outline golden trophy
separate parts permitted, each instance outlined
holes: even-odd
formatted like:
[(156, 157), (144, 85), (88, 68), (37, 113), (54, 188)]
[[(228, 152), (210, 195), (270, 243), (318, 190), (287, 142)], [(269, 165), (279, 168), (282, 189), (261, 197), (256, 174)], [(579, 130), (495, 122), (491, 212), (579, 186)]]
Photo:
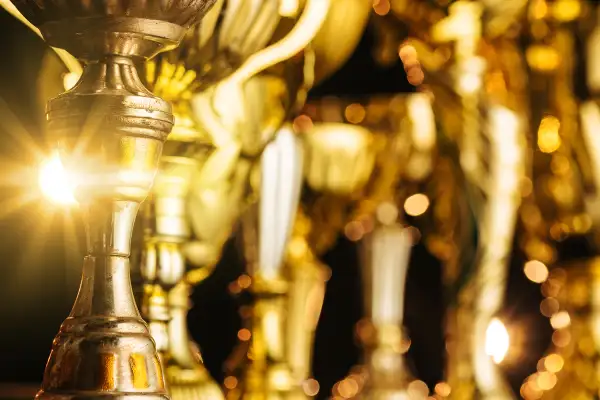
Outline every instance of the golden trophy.
[(295, 211), (297, 207), (302, 180), (303, 146), (289, 125), (279, 132), (274, 141), (266, 147), (261, 158), (259, 188), (260, 197), (243, 216), (244, 250), (252, 283), (250, 289), (255, 297), (253, 308), (251, 350), (252, 364), (246, 371), (244, 379), (239, 389), (243, 399), (281, 399), (288, 398), (300, 388), (295, 386), (285, 358), (286, 350), (284, 332), (286, 301), (288, 286), (282, 267), (288, 238), (291, 232)]
[[(218, 98), (222, 85), (230, 85), (228, 78), (222, 83), (197, 95), (182, 93), (175, 96), (180, 112), (176, 121), (176, 128), (167, 143), (170, 153), (163, 156), (151, 205), (156, 215), (149, 217), (154, 226), (146, 240), (145, 275), (146, 285), (150, 288), (144, 308), (151, 327), (155, 327), (155, 340), (164, 346), (167, 378), (172, 396), (179, 398), (194, 396), (215, 396), (214, 383), (210, 389), (204, 384), (208, 375), (197, 362), (194, 370), (189, 368), (190, 353), (183, 350), (190, 346), (182, 322), (184, 295), (188, 290), (187, 285), (201, 281), (218, 260), (221, 247), (240, 207), (250, 167), (245, 160), (236, 161), (244, 147), (235, 137), (230, 143), (210, 122), (228, 120), (239, 122), (229, 132), (234, 134), (243, 129), (234, 112), (229, 115), (220, 115), (212, 111), (226, 102), (228, 107), (244, 109), (246, 104), (269, 104), (269, 112), (285, 114), (295, 103), (296, 92), (302, 81), (296, 72), (302, 64), (294, 60), (292, 67), (282, 66), (280, 73), (262, 74), (239, 84), (243, 97), (231, 96)], [(271, 115), (256, 115), (244, 112), (245, 127), (249, 132), (255, 130), (268, 131)], [(203, 268), (191, 271), (183, 282), (186, 254), (193, 256), (196, 265)], [(177, 303), (172, 309), (180, 317), (170, 325), (169, 297)], [(197, 239), (190, 244), (189, 216)], [(196, 104), (203, 99), (208, 102), (199, 114)], [(167, 79), (159, 73), (153, 83), (157, 85)], [(177, 82), (169, 82), (164, 89), (173, 91)], [(166, 76), (182, 76), (171, 69), (167, 69)], [(170, 347), (176, 348), (176, 355), (170, 355)], [(215, 143), (216, 149), (210, 149), (210, 143)], [(304, 46), (293, 44), (299, 51)], [(198, 128), (194, 124), (194, 118), (198, 118)], [(169, 337), (176, 341), (171, 346)], [(270, 52), (269, 47), (261, 53)], [(284, 45), (285, 38), (278, 43)], [(269, 63), (278, 59), (270, 58)], [(234, 103), (238, 98), (242, 103)]]
[[(165, 148), (151, 199), (145, 206), (145, 238), (142, 267), (144, 294), (141, 298), (141, 307), (165, 364), (169, 390), (174, 397), (215, 396), (215, 386), (209, 382), (207, 373), (192, 354), (184, 325), (187, 284), (201, 281), (216, 262), (223, 242), (239, 208), (248, 172), (247, 163), (232, 164), (240, 150), (239, 137), (230, 137), (229, 130), (236, 134), (250, 121), (263, 133), (268, 131), (272, 116), (244, 116), (241, 122), (233, 112), (217, 113), (224, 102), (231, 109), (237, 100), (238, 109), (244, 109), (246, 103), (269, 104), (269, 112), (285, 114), (295, 103), (295, 96), (304, 79), (298, 76), (297, 60), (291, 68), (286, 65), (270, 68), (277, 70), (252, 78), (256, 74), (300, 51), (314, 35), (327, 15), (328, 2), (309, 0), (302, 7), (277, 8), (278, 2), (260, 0), (242, 4), (218, 2), (201, 24), (189, 32), (180, 48), (146, 64), (145, 76), (150, 90), (174, 103), (175, 126)], [(186, 280), (168, 296), (168, 292), (183, 279), (186, 253), (194, 258), (195, 264), (204, 267), (190, 272)], [(200, 212), (192, 212), (196, 233), (200, 233), (199, 239), (189, 246), (188, 209), (201, 208)], [(194, 115), (190, 101), (205, 98), (209, 103)], [(237, 121), (239, 125), (220, 130), (210, 123), (218, 121)], [(170, 310), (179, 316), (170, 324), (169, 297), (177, 304)], [(227, 82), (210, 89), (206, 87), (231, 74)], [(227, 193), (231, 196), (225, 201), (213, 198), (215, 194), (221, 197)], [(210, 220), (198, 221), (198, 214), (211, 216)], [(291, 24), (302, 9), (303, 13), (295, 25)], [(196, 126), (195, 117), (201, 120), (200, 128)], [(262, 26), (253, 26), (256, 17), (259, 21)], [(236, 191), (225, 192), (232, 184)], [(262, 50), (273, 39), (275, 43)], [(193, 197), (188, 200), (192, 185)], [(205, 199), (212, 194), (212, 202)], [(169, 353), (172, 346), (175, 354)], [(213, 42), (218, 39), (217, 48)]]
[[(172, 394), (175, 398), (175, 381), (184, 390), (190, 391), (195, 375), (199, 381), (205, 381), (207, 376), (200, 364), (191, 362), (196, 358), (190, 348), (185, 319), (189, 305), (187, 295), (191, 285), (201, 282), (210, 272), (220, 257), (221, 248), (228, 237), (236, 219), (245, 206), (249, 192), (249, 180), (253, 162), (242, 152), (248, 149), (236, 140), (214, 149), (190, 181), (191, 186), (186, 200), (193, 234), (192, 241), (185, 244), (181, 251), (195, 268), (191, 269), (169, 294), (169, 301), (173, 301), (170, 314), (173, 319), (169, 322), (170, 352), (171, 362), (167, 369)], [(275, 114), (285, 114), (295, 103), (295, 99), (302, 81), (300, 75), (293, 78), (264, 74), (252, 78), (245, 86), (244, 103), (239, 106), (261, 104)], [(243, 130), (248, 135), (274, 131), (271, 114), (262, 115), (253, 113), (244, 115), (244, 120), (236, 120), (237, 124), (231, 126), (230, 134), (236, 134)], [(208, 121), (206, 110), (195, 115), (205, 117), (200, 119), (200, 129), (211, 134), (220, 133)], [(284, 70), (302, 71), (304, 63), (300, 61), (290, 61)], [(205, 94), (200, 94), (194, 97), (195, 108), (205, 100), (198, 97), (209, 97)], [(234, 120), (215, 119), (221, 124), (226, 126)], [(212, 389), (203, 395), (211, 397), (215, 385)], [(283, 90), (269, 90), (274, 87)], [(196, 393), (200, 393), (199, 386)]]
[(144, 397), (162, 399), (167, 398), (163, 373), (153, 340), (145, 323), (140, 316), (134, 300), (130, 280), (129, 258), (132, 229), (139, 206), (150, 192), (164, 142), (173, 125), (171, 106), (145, 88), (138, 74), (136, 61), (151, 58), (160, 52), (177, 47), (188, 28), (197, 23), (212, 6), (213, 1), (199, 1), (187, 4), (123, 3), (75, 5), (38, 3), (15, 1), (14, 6), (39, 29), (49, 45), (64, 49), (85, 63), (81, 78), (74, 88), (49, 101), (47, 107), (48, 134), (58, 143), (61, 156), (76, 186), (77, 199), (84, 208), (87, 231), (87, 248), (80, 290), (70, 315), (63, 324), (54, 342), (38, 398)]
[[(452, 398), (514, 398), (491, 357), (486, 352), (486, 338), (493, 319), (501, 309), (507, 276), (507, 263), (511, 250), (517, 214), (520, 205), (522, 185), (526, 177), (525, 162), (526, 136), (525, 131), (528, 115), (523, 77), (525, 70), (516, 42), (510, 33), (515, 31), (515, 23), (523, 15), (526, 2), (520, 0), (505, 2), (479, 2), (457, 1), (446, 7), (400, 1), (392, 4), (391, 11), (408, 26), (410, 44), (415, 48), (426, 75), (426, 80), (435, 97), (435, 109), (441, 128), (448, 137), (457, 143), (460, 153), (460, 164), (468, 184), (470, 201), (476, 215), (480, 234), (475, 269), (470, 279), (454, 281), (462, 286), (457, 292), (457, 309), (448, 313), (449, 344), (448, 377)], [(455, 252), (453, 257), (445, 258), (447, 273), (456, 277), (457, 259), (460, 255)]]
[[(302, 199), (301, 218), (297, 221), (296, 232), (290, 244), (290, 252), (295, 258), (315, 262), (334, 242), (340, 231), (353, 241), (359, 241), (374, 229), (373, 235), (378, 235), (377, 215), (390, 226), (388, 231), (382, 231), (381, 237), (391, 232), (398, 232), (394, 223), (399, 214), (393, 204), (400, 180), (403, 175), (416, 182), (426, 176), (431, 169), (428, 153), (433, 151), (435, 143), (435, 124), (429, 98), (425, 93), (373, 98), (365, 99), (328, 99), (307, 104), (299, 122), (306, 141), (307, 160), (306, 173), (307, 187)], [(359, 394), (364, 398), (385, 398), (405, 392), (400, 376), (407, 372), (402, 365), (402, 351), (396, 351), (404, 345), (401, 321), (378, 321), (380, 308), (374, 309), (370, 306), (395, 307), (398, 296), (403, 297), (403, 290), (394, 293), (392, 298), (371, 288), (371, 284), (382, 284), (382, 276), (372, 277), (369, 267), (378, 268), (366, 261), (364, 277), (369, 318), (361, 323), (357, 329), (359, 338), (365, 347), (370, 378), (358, 385), (352, 376), (336, 385), (337, 395), (353, 397)], [(401, 278), (392, 283), (397, 290), (402, 286), (401, 271), (396, 270)], [(389, 248), (376, 250), (379, 257), (387, 257)], [(395, 377), (394, 388), (389, 388), (391, 375)], [(398, 159), (407, 159), (406, 163), (398, 163)], [(390, 362), (379, 363), (383, 358)], [(407, 268), (406, 264), (397, 267)], [(312, 309), (317, 309), (313, 302)]]

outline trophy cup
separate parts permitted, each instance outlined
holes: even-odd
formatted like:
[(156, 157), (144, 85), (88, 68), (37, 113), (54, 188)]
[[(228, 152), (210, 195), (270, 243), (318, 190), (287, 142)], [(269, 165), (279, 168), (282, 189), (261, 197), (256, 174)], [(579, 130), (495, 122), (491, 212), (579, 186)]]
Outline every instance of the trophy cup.
[[(309, 367), (304, 357), (306, 346), (310, 347), (310, 329), (304, 326), (306, 303), (305, 293), (317, 293), (312, 286), (313, 280), (322, 281), (321, 269), (313, 269), (307, 263), (303, 269), (290, 268), (286, 265), (282, 276), (262, 278), (252, 277), (255, 281), (274, 281), (283, 278), (287, 293), (277, 293), (278, 300), (265, 300), (271, 290), (278, 291), (279, 284), (254, 284), (250, 288), (258, 298), (251, 324), (257, 331), (252, 333), (252, 360), (246, 371), (245, 385), (236, 386), (229, 392), (228, 397), (269, 395), (276, 396), (302, 396), (300, 388)], [(304, 103), (307, 91), (313, 83), (327, 77), (347, 59), (356, 45), (366, 24), (370, 8), (364, 1), (332, 1), (331, 9), (320, 31), (305, 51), (305, 59), (313, 60), (314, 66), (307, 62), (304, 69), (305, 83), (304, 90), (299, 91), (296, 104), (300, 106)], [(287, 216), (281, 216), (281, 221), (262, 221), (257, 217), (259, 205), (254, 205), (244, 220), (245, 234), (245, 248), (250, 272), (262, 277), (260, 256), (262, 239), (257, 243), (252, 233), (278, 228), (274, 224), (285, 224), (288, 217), (293, 221), (295, 209)], [(255, 158), (261, 154), (263, 146), (274, 133), (267, 130), (256, 131), (247, 129), (245, 125), (243, 130), (236, 126), (228, 131), (238, 132), (246, 157)], [(262, 108), (254, 113), (269, 111), (273, 122), (282, 121), (290, 115), (273, 113), (273, 107), (257, 102), (253, 109)], [(280, 353), (263, 342), (264, 336), (282, 338), (285, 349)], [(286, 301), (294, 311), (293, 315), (299, 315), (302, 326), (295, 330), (289, 325), (297, 326), (298, 320), (293, 318), (283, 319), (281, 314)], [(275, 276), (282, 273), (285, 252), (276, 255), (280, 259)], [(263, 321), (262, 317), (276, 315), (280, 323), (272, 324)], [(245, 359), (229, 361), (235, 370), (246, 364)], [(260, 191), (266, 188), (261, 186), (257, 194), (259, 204), (263, 204)], [(287, 337), (286, 332), (297, 332), (294, 338)], [(264, 357), (274, 361), (265, 367)], [(340, 42), (332, 40), (343, 35), (345, 40)], [(310, 321), (309, 325), (314, 330), (316, 318)], [(281, 245), (286, 250), (287, 238)], [(198, 107), (199, 113), (208, 108)], [(321, 301), (316, 299), (319, 309)]]
[(84, 261), (81, 287), (70, 315), (63, 324), (54, 342), (38, 398), (63, 398), (130, 397), (167, 398), (162, 370), (152, 338), (136, 307), (130, 283), (129, 262), (131, 233), (139, 205), (149, 193), (164, 142), (173, 124), (170, 104), (147, 91), (139, 77), (135, 61), (151, 58), (158, 53), (176, 47), (189, 27), (199, 21), (212, 5), (213, 1), (199, 1), (187, 4), (127, 3), (65, 5), (14, 1), (16, 8), (38, 28), (50, 45), (64, 49), (86, 63), (80, 80), (74, 88), (48, 102), (47, 117), (49, 134), (59, 143), (61, 155), (77, 186), (76, 194), (86, 213), (88, 253)]
[[(275, 1), (256, 2), (252, 7), (221, 2), (208, 14), (204, 24), (193, 29), (187, 36), (182, 47), (146, 64), (145, 76), (149, 86), (155, 93), (173, 102), (175, 111), (175, 128), (167, 143), (151, 201), (146, 204), (146, 234), (143, 273), (147, 292), (142, 298), (142, 309), (150, 323), (153, 336), (169, 365), (166, 369), (169, 386), (175, 397), (179, 395), (177, 374), (185, 369), (179, 368), (176, 359), (169, 356), (169, 334), (185, 338), (187, 334), (180, 325), (167, 327), (170, 319), (167, 291), (180, 281), (185, 269), (183, 247), (189, 236), (186, 203), (192, 175), (205, 175), (215, 169), (217, 161), (225, 161), (223, 155), (231, 154), (231, 148), (213, 151), (211, 144), (223, 131), (200, 131), (196, 126), (189, 101), (194, 93), (204, 89), (207, 85), (232, 73), (245, 61), (235, 87), (251, 95), (249, 100), (265, 96), (278, 97), (287, 95), (269, 86), (248, 84), (243, 80), (301, 50), (319, 28), (326, 15), (328, 2), (310, 1), (305, 4), (304, 13), (292, 30), (278, 28), (278, 36), (285, 35), (273, 45), (257, 53), (271, 39), (278, 24), (289, 25), (286, 20), (291, 20), (300, 10), (287, 9), (283, 19)], [(231, 212), (224, 212), (220, 205), (204, 203), (193, 205), (207, 207), (207, 212), (212, 212), (224, 218), (213, 217), (212, 222), (231, 224)], [(197, 362), (195, 371), (181, 372), (187, 377), (181, 381), (185, 392), (190, 392), (194, 375), (203, 381), (208, 375)], [(172, 294), (176, 299), (175, 313), (181, 314), (182, 296), (187, 288), (181, 287)], [(208, 241), (222, 241), (223, 226), (219, 225), (201, 232), (218, 235)], [(190, 354), (184, 351), (188, 346), (188, 341), (176, 345), (179, 355), (189, 362)], [(282, 100), (283, 104), (276, 104), (277, 100), (270, 102), (274, 111), (293, 103), (293, 99)], [(193, 281), (197, 282), (207, 275), (209, 268), (205, 268), (200, 272), (193, 273)], [(245, 20), (250, 21), (256, 17), (263, 25), (260, 30), (247, 23), (237, 25)], [(219, 53), (214, 54), (213, 36), (219, 38)], [(210, 70), (213, 64), (219, 64), (218, 73)], [(234, 185), (238, 187), (243, 179), (237, 176)], [(291, 85), (290, 93), (296, 89), (297, 78)], [(198, 253), (198, 246), (191, 246), (193, 255)], [(225, 171), (220, 176), (224, 179), (230, 178)], [(176, 324), (184, 323), (184, 318), (177, 318)], [(283, 68), (285, 74), (289, 75), (288, 70), (298, 68)], [(198, 172), (202, 166), (211, 171)], [(270, 89), (266, 94), (260, 94), (262, 89)], [(213, 258), (205, 267), (217, 262)], [(235, 197), (231, 202), (237, 210)], [(203, 189), (206, 194), (213, 187)], [(221, 182), (224, 189), (229, 183)], [(244, 167), (235, 167), (239, 171), (243, 171)], [(206, 97), (216, 97), (211, 92)], [(223, 13), (224, 18), (216, 18)], [(276, 82), (283, 78), (275, 77)]]
[[(448, 379), (454, 398), (470, 397), (476, 393), (483, 398), (510, 399), (515, 398), (491, 356), (487, 354), (486, 341), (489, 327), (497, 313), (501, 310), (507, 278), (509, 256), (511, 252), (516, 219), (521, 200), (521, 188), (525, 175), (525, 160), (526, 138), (524, 130), (526, 118), (522, 100), (518, 91), (511, 92), (501, 68), (484, 71), (485, 60), (476, 55), (474, 47), (465, 46), (465, 42), (475, 44), (479, 38), (474, 28), (473, 33), (456, 41), (456, 83), (455, 90), (459, 97), (462, 110), (462, 139), (459, 143), (461, 165), (470, 188), (471, 203), (478, 218), (480, 235), (476, 257), (476, 267), (472, 279), (459, 290), (455, 315), (450, 317), (455, 323), (451, 340)], [(466, 19), (470, 14), (472, 23), (478, 15), (473, 4), (455, 3), (448, 21), (443, 21), (434, 30), (451, 32), (452, 17), (460, 15)], [(487, 93), (480, 87), (487, 75), (505, 83), (496, 93), (487, 88)], [(485, 125), (480, 125), (481, 106), (487, 106), (487, 120)], [(459, 334), (458, 329), (470, 331), (471, 338)], [(471, 364), (471, 373), (467, 373), (462, 366)], [(453, 128), (446, 125), (448, 132)], [(463, 363), (468, 357), (471, 362)]]
[[(374, 220), (379, 210), (383, 210), (383, 218), (391, 227), (380, 235), (403, 230), (394, 225), (397, 212), (390, 217), (389, 210), (396, 198), (397, 186), (402, 176), (419, 181), (432, 169), (428, 162), (435, 143), (435, 124), (428, 94), (410, 94), (387, 97), (374, 97), (367, 100), (355, 99), (324, 99), (320, 102), (312, 102), (306, 105), (301, 126), (307, 145), (306, 189), (302, 199), (301, 214), (306, 218), (297, 220), (297, 232), (290, 245), (290, 253), (300, 254), (303, 249), (305, 259), (315, 259), (323, 254), (334, 242), (340, 231), (353, 241), (359, 241), (378, 225)], [(388, 362), (392, 358), (400, 361), (390, 369), (381, 368), (381, 358), (367, 356), (370, 373), (363, 393), (354, 385), (340, 383), (339, 387), (353, 387), (358, 390), (338, 394), (352, 397), (359, 394), (365, 398), (378, 398), (389, 390), (389, 376), (395, 375), (398, 390), (391, 390), (392, 394), (404, 393), (400, 377), (407, 372), (402, 367), (402, 353), (395, 352), (402, 343), (401, 326), (390, 327), (396, 320), (381, 324), (376, 315), (375, 320), (370, 317), (358, 326), (358, 336), (370, 354), (386, 355)], [(371, 291), (368, 263), (365, 277), (367, 307), (371, 312), (371, 299), (386, 308), (405, 292), (394, 293), (392, 297)], [(402, 286), (401, 278), (393, 283), (395, 289)], [(378, 331), (381, 335), (369, 336), (364, 333)], [(405, 163), (398, 163), (398, 159), (405, 159)], [(382, 282), (378, 275), (377, 282)]]
[[(167, 369), (172, 394), (175, 398), (175, 382), (189, 393), (190, 389), (195, 375), (199, 381), (206, 380), (207, 375), (198, 362), (192, 363), (195, 358), (190, 348), (185, 319), (189, 306), (187, 296), (191, 286), (199, 283), (208, 275), (220, 257), (221, 248), (228, 237), (238, 215), (245, 207), (249, 193), (249, 180), (253, 162), (241, 153), (244, 148), (239, 142), (233, 141), (234, 146), (224, 145), (217, 147), (191, 179), (191, 189), (186, 200), (192, 229), (194, 236), (191, 242), (187, 242), (181, 250), (194, 267), (185, 276), (169, 294), (169, 299), (174, 302), (171, 306), (172, 319), (169, 323), (170, 350), (171, 362)], [(232, 126), (231, 134), (236, 134), (243, 129), (247, 134), (272, 132), (273, 113), (285, 115), (295, 103), (295, 99), (301, 86), (302, 78), (293, 72), (302, 71), (303, 60), (289, 60), (284, 69), (290, 75), (286, 78), (276, 75), (262, 75), (254, 77), (245, 85), (244, 102), (240, 109), (244, 108), (246, 104), (254, 106), (259, 103), (270, 111), (264, 116), (253, 113), (245, 114), (241, 120), (233, 119), (228, 121), (216, 120), (226, 126), (234, 120), (236, 124)], [(204, 132), (220, 133), (209, 124), (205, 109), (200, 115), (205, 117), (199, 125)], [(199, 99), (204, 93), (194, 97), (196, 107), (203, 99)], [(212, 390), (203, 395), (210, 399)], [(273, 86), (283, 90), (272, 90)], [(200, 391), (199, 387), (196, 392), (198, 397)]]

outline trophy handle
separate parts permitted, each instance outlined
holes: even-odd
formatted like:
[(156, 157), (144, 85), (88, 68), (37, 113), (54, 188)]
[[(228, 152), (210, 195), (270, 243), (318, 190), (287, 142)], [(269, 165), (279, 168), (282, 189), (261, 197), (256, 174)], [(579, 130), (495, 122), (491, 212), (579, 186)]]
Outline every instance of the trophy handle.
[(302, 51), (316, 35), (323, 25), (331, 5), (331, 0), (307, 0), (304, 11), (292, 30), (282, 39), (268, 47), (254, 54), (235, 72), (230, 77), (229, 82), (238, 84), (242, 84), (253, 76), (276, 64), (292, 57)]
[(308, 46), (310, 42), (316, 35), (324, 23), (330, 8), (331, 0), (307, 0), (302, 14), (292, 30), (283, 38), (275, 43), (249, 57), (243, 65), (233, 73), (230, 77), (215, 88), (213, 104), (230, 104), (231, 94), (242, 93), (240, 89), (249, 79), (276, 64), (290, 58), (299, 53)]

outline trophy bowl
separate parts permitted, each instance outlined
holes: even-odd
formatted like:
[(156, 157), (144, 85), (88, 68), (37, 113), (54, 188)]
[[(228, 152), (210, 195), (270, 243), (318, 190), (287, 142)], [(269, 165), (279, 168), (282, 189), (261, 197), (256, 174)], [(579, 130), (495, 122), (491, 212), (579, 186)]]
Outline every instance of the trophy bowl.
[(106, 54), (149, 58), (161, 51), (176, 47), (183, 37), (187, 29), (199, 21), (214, 4), (215, 0), (199, 0), (191, 2), (176, 1), (166, 5), (158, 1), (144, 2), (125, 2), (107, 3), (99, 1), (87, 3), (63, 3), (26, 1), (13, 1), (16, 8), (34, 25), (39, 28), (44, 39), (52, 46), (65, 49), (79, 59), (87, 61), (97, 59)]

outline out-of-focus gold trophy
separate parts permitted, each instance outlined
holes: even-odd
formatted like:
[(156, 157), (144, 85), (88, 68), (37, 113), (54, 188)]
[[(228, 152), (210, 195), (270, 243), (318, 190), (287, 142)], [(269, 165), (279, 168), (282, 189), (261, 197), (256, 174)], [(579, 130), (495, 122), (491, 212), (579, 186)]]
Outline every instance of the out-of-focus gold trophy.
[[(289, 154), (290, 159), (301, 155), (301, 149), (294, 150), (290, 140), (295, 137), (290, 124), (278, 134), (289, 139), (278, 139), (268, 147), (260, 165), (262, 178), (259, 184), (255, 184), (258, 200), (251, 208), (244, 219), (244, 246), (252, 283), (250, 289), (256, 297), (251, 323), (251, 347), (248, 355), (252, 360), (233, 360), (234, 369), (245, 368), (242, 383), (231, 388), (227, 398), (288, 398), (305, 397), (302, 384), (310, 372), (309, 360), (311, 353), (312, 335), (318, 316), (309, 318), (305, 293), (315, 293), (313, 281), (323, 282), (322, 273), (306, 263), (302, 269), (284, 266), (289, 233), (295, 219), (299, 189), (294, 189), (294, 183), (301, 184), (301, 175), (297, 179), (293, 177), (302, 172), (301, 164), (280, 168), (281, 172), (291, 174), (287, 179), (273, 175), (273, 168), (283, 161), (275, 154)], [(307, 86), (328, 76), (347, 59), (358, 42), (367, 21), (370, 6), (361, 1), (333, 1), (325, 23), (305, 53), (314, 57), (314, 67), (307, 64), (304, 71)], [(264, 143), (265, 131), (256, 136), (249, 132), (240, 133), (244, 143)], [(277, 204), (279, 198), (286, 199), (279, 211), (268, 204)], [(302, 107), (304, 99), (299, 96), (297, 104)], [(332, 39), (344, 36), (344, 40), (338, 43)], [(287, 306), (290, 310), (287, 320), (284, 315)], [(278, 115), (271, 114), (273, 120), (278, 121)], [(250, 155), (255, 156), (261, 152), (254, 150)], [(317, 293), (317, 305), (321, 302)], [(276, 187), (282, 193), (275, 193)], [(269, 241), (271, 236), (276, 242)]]
[[(363, 262), (363, 275), (367, 317), (370, 325), (362, 324), (359, 329), (365, 348), (365, 362), (367, 366), (366, 383), (359, 398), (378, 400), (392, 399), (408, 395), (408, 388), (411, 374), (405, 363), (404, 356), (410, 344), (403, 332), (404, 294), (404, 286), (409, 263), (413, 237), (410, 230), (394, 222), (393, 203), (384, 203), (381, 207), (374, 231), (365, 238), (363, 246), (366, 251)], [(398, 215), (398, 209), (394, 214)]]
[[(204, 136), (204, 149), (194, 152), (185, 136), (174, 137), (172, 143), (175, 156), (163, 157), (164, 167), (159, 174), (165, 185), (154, 192), (155, 228), (147, 241), (147, 257), (143, 265), (157, 273), (152, 277), (159, 283), (160, 289), (153, 285), (148, 298), (148, 319), (157, 325), (156, 341), (161, 339), (165, 342), (167, 376), (172, 396), (179, 398), (195, 397), (214, 398), (217, 387), (207, 382), (207, 374), (196, 361), (195, 368), (189, 368), (193, 358), (185, 326), (184, 296), (189, 290), (187, 285), (201, 282), (218, 260), (221, 248), (242, 205), (249, 177), (250, 165), (247, 161), (238, 159), (246, 148), (235, 135), (243, 128), (249, 132), (269, 132), (272, 114), (253, 114), (250, 105), (258, 104), (271, 106), (269, 112), (283, 115), (293, 107), (301, 78), (291, 79), (288, 69), (303, 71), (292, 62), (294, 68), (281, 67), (276, 73), (238, 78), (234, 75), (215, 87), (195, 96), (190, 93), (176, 96), (187, 116), (180, 118), (182, 122), (193, 121), (192, 116), (198, 119), (199, 128), (195, 128), (196, 136), (191, 146), (202, 145), (201, 131)], [(254, 62), (254, 75), (279, 60), (271, 56), (264, 59), (265, 65)], [(191, 270), (182, 282), (185, 270), (183, 263), (186, 254), (200, 269)], [(230, 109), (242, 110), (242, 114), (218, 114), (225, 102)], [(290, 53), (288, 37), (276, 43), (284, 48), (283, 57)], [(178, 317), (166, 327), (171, 317), (168, 306), (169, 297), (176, 303), (171, 309)], [(190, 233), (187, 223), (190, 216), (196, 240), (189, 244)], [(279, 18), (279, 10), (267, 2), (262, 5)], [(269, 47), (253, 56), (268, 55), (273, 49)], [(166, 72), (167, 76), (178, 76), (178, 72), (172, 68)], [(227, 125), (226, 120), (238, 123), (228, 126), (231, 130), (217, 129)], [(303, 42), (291, 44), (302, 51)], [(215, 149), (208, 149), (207, 143), (215, 143)], [(159, 74), (155, 81), (157, 86), (163, 77)], [(222, 86), (227, 86), (227, 96), (223, 95)], [(146, 282), (151, 283), (150, 274), (146, 274)], [(166, 90), (174, 90), (172, 84), (166, 86)], [(170, 354), (170, 348), (174, 349), (175, 355)], [(314, 6), (309, 1), (308, 10)], [(165, 248), (162, 254), (158, 246)], [(172, 290), (171, 294), (167, 298), (167, 291)], [(168, 338), (175, 342), (171, 346)], [(223, 135), (224, 130), (230, 137)]]
[[(458, 293), (456, 310), (449, 310), (448, 377), (452, 398), (514, 398), (486, 349), (486, 342), (493, 319), (500, 310), (502, 305), (517, 212), (520, 204), (522, 183), (526, 175), (525, 164), (527, 109), (523, 80), (524, 68), (516, 43), (510, 33), (524, 11), (525, 1), (506, 2), (480, 2), (456, 1), (447, 6), (401, 2), (393, 3), (392, 12), (408, 26), (410, 44), (415, 47), (426, 73), (426, 80), (435, 97), (435, 109), (443, 132), (458, 144), (461, 166), (469, 186), (470, 203), (476, 213), (480, 235), (475, 268), (470, 279), (457, 281), (463, 286)], [(446, 263), (453, 259), (447, 271), (456, 277), (456, 261), (459, 254), (455, 253), (455, 257), (447, 258)]]
[[(402, 164), (397, 160), (408, 160), (411, 153), (423, 156), (432, 150), (435, 143), (435, 124), (428, 95), (424, 94), (413, 94), (363, 99), (326, 99), (308, 104), (303, 115), (297, 120), (306, 139), (307, 159), (306, 174), (307, 188), (303, 198), (301, 215), (310, 216), (297, 221), (296, 232), (290, 245), (290, 253), (298, 259), (310, 260), (320, 256), (334, 243), (337, 235), (342, 231), (353, 241), (360, 240), (377, 226), (376, 213), (383, 212), (383, 220), (392, 226), (398, 213), (393, 204), (397, 187), (402, 175), (414, 172), (416, 176), (427, 176), (427, 157), (420, 158), (425, 163), (415, 162), (417, 157)], [(356, 383), (342, 381), (337, 387), (340, 396), (351, 397), (361, 394), (364, 398), (383, 395), (393, 396), (404, 390), (399, 379), (394, 382), (399, 391), (385, 386), (391, 382), (385, 376), (401, 374), (407, 371), (397, 364), (386, 370), (372, 354), (384, 354), (402, 362), (402, 351), (395, 352), (403, 345), (402, 327), (389, 321), (381, 326), (377, 307), (373, 315), (371, 305), (377, 303), (385, 308), (403, 295), (403, 290), (392, 297), (375, 295), (369, 283), (374, 283), (369, 265), (377, 268), (369, 261), (365, 265), (366, 297), (369, 318), (358, 327), (359, 338), (366, 348), (370, 379)], [(403, 286), (401, 279), (394, 283), (396, 288)], [(393, 331), (400, 335), (389, 335)], [(382, 282), (378, 275), (377, 284)], [(372, 335), (367, 332), (379, 332)]]
[(303, 151), (301, 143), (289, 125), (279, 132), (275, 140), (267, 146), (262, 157), (260, 168), (260, 198), (246, 213), (243, 220), (245, 254), (252, 283), (251, 290), (255, 297), (252, 313), (252, 335), (250, 352), (252, 361), (239, 388), (244, 399), (280, 399), (290, 398), (302, 388), (292, 381), (290, 369), (286, 362), (285, 313), (287, 300), (286, 296), (289, 286), (284, 274), (283, 263), (288, 239), (292, 228), (302, 182)]

